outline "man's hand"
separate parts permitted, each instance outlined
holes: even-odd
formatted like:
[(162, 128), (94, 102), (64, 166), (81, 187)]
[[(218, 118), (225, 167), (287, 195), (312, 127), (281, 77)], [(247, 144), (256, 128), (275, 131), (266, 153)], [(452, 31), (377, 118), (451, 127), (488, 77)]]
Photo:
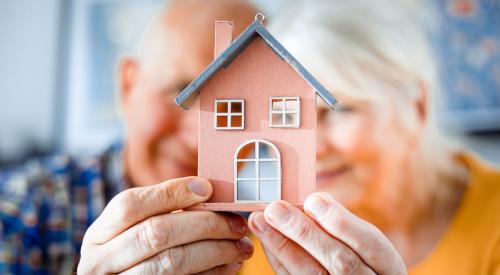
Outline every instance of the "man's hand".
[(223, 214), (205, 211), (176, 211), (207, 200), (212, 195), (212, 187), (207, 180), (195, 176), (167, 181), (153, 186), (128, 189), (113, 198), (96, 221), (90, 226), (84, 237), (81, 252), (81, 258), (78, 268), (78, 274), (126, 273), (147, 274), (188, 274), (200, 272), (223, 274), (233, 274), (239, 270), (244, 260), (249, 258), (253, 252), (253, 246), (245, 236), (247, 232), (245, 220), (240, 216), (233, 214)]
[(273, 203), (266, 207), (265, 212), (253, 212), (249, 220), (249, 225), (252, 232), (258, 236), (261, 241), (268, 259), (276, 273), (281, 274), (392, 274), (399, 275), (407, 272), (403, 261), (388, 239), (374, 226), (351, 213), (327, 193), (316, 193), (309, 196), (306, 200), (304, 206), (305, 213), (290, 204), (283, 201)]

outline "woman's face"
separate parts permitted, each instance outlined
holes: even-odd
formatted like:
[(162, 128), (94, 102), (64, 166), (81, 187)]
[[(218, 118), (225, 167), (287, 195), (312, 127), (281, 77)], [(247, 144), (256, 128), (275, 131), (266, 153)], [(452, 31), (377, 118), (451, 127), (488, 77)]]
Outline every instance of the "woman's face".
[(340, 103), (333, 111), (324, 106), (320, 106), (318, 110), (317, 171), (318, 190), (330, 192), (343, 203), (351, 207), (361, 204), (372, 203), (380, 203), (394, 195), (398, 188), (397, 183), (404, 179), (405, 169), (411, 144), (411, 137), (401, 124), (396, 110), (390, 102), (371, 103), (344, 97), (338, 97)]

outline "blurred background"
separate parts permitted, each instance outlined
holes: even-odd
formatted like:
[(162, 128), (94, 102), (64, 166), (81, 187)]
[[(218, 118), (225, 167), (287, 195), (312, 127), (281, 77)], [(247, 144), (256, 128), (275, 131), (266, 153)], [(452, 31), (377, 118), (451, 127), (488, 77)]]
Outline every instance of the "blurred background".
[[(112, 142), (120, 138), (123, 130), (115, 105), (115, 69), (118, 58), (134, 48), (151, 15), (164, 0), (0, 0), (0, 166), (13, 164), (28, 158), (59, 152), (78, 154), (91, 154), (101, 151)], [(432, 2), (432, 15), (441, 23), (430, 33), (438, 60), (445, 95), (440, 114), (441, 124), (447, 131), (462, 134), (464, 143), (486, 159), (500, 167), (500, 15), (500, 1), (490, 0), (445, 0)], [(271, 19), (290, 3), (285, 0), (254, 0), (255, 4)]]

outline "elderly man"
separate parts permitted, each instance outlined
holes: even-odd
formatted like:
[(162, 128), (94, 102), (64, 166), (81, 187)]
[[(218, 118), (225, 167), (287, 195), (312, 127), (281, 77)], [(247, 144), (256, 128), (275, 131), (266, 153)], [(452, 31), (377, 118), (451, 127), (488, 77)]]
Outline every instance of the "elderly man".
[(145, 34), (136, 56), (125, 58), (119, 63), (119, 79), (120, 101), (127, 131), (127, 137), (122, 145), (114, 145), (100, 156), (82, 161), (64, 157), (57, 157), (30, 163), (12, 172), (0, 172), (0, 273), (36, 273), (69, 274), (78, 266), (78, 273), (159, 273), (161, 269), (167, 269), (170, 273), (181, 274), (202, 272), (233, 273), (240, 269), (243, 261), (251, 256), (254, 248), (245, 236), (247, 232), (246, 222), (240, 216), (203, 211), (179, 212), (174, 211), (208, 199), (212, 191), (210, 184), (205, 180), (187, 176), (196, 174), (196, 121), (193, 113), (181, 111), (173, 103), (178, 91), (197, 76), (213, 59), (213, 22), (217, 19), (234, 20), (237, 34), (253, 20), (256, 11), (252, 5), (244, 1), (226, 0), (222, 1), (180, 0), (173, 1), (155, 17)]

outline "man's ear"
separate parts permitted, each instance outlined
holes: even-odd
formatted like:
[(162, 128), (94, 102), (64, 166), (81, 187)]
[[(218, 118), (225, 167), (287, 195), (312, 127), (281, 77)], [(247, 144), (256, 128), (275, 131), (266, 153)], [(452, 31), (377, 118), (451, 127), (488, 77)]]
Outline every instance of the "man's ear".
[(134, 59), (130, 57), (125, 57), (120, 60), (119, 64), (118, 73), (118, 80), (119, 90), (120, 102), (123, 108), (127, 103), (129, 98), (136, 84), (138, 76), (138, 62)]

